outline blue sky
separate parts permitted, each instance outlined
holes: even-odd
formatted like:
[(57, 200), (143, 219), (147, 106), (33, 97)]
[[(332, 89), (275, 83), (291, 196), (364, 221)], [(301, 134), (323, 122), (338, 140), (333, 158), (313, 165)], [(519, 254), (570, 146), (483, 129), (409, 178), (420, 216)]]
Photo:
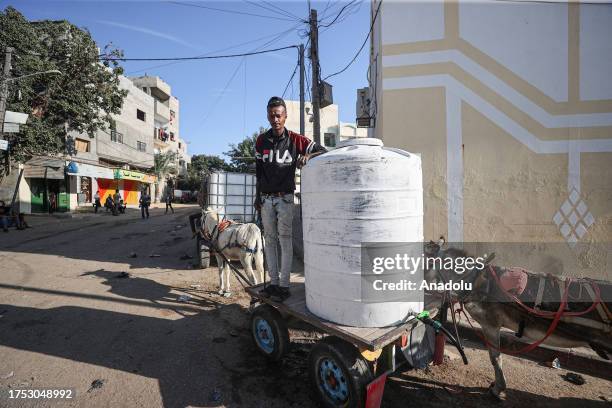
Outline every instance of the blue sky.
[[(50, 19), (65, 19), (89, 30), (100, 47), (110, 42), (123, 50), (128, 58), (154, 58), (182, 56), (232, 54), (305, 43), (308, 26), (288, 14), (308, 19), (308, 1), (177, 1), (177, 3), (190, 3), (200, 7), (187, 6), (167, 1), (76, 1), (22, 0), (18, 1), (0, 1), (2, 9), (11, 4), (31, 20)], [(220, 154), (228, 149), (228, 143), (236, 143), (262, 126), (267, 126), (265, 106), (269, 96), (282, 94), (297, 63), (297, 50), (291, 49), (268, 54), (228, 59), (193, 61), (170, 64), (162, 62), (124, 62), (127, 76), (158, 75), (171, 85), (174, 95), (180, 99), (180, 136), (189, 142), (189, 154)], [(338, 71), (351, 60), (363, 42), (369, 29), (369, 0), (356, 0), (331, 27), (321, 28), (319, 41), (322, 77)], [(334, 102), (339, 105), (341, 122), (355, 122), (356, 89), (367, 85), (369, 42), (358, 58), (345, 72), (329, 79), (334, 88)], [(343, 6), (348, 5), (346, 1), (312, 1), (311, 7), (317, 9), (323, 24), (331, 22)], [(285, 94), (286, 99), (299, 99), (299, 70)], [(214, 8), (258, 15), (246, 15), (207, 9)], [(237, 44), (245, 44), (238, 47), (226, 49)]]

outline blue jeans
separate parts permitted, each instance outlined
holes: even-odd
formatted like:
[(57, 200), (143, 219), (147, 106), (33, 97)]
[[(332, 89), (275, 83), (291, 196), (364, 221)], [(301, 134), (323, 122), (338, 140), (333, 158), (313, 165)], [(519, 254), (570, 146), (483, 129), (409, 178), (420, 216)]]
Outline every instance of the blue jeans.
[(8, 229), (9, 221), (8, 217), (4, 215), (0, 215), (0, 225), (2, 226), (3, 230), (7, 230)]
[[(293, 212), (293, 206), (294, 198), (293, 194), (286, 194), (282, 197), (270, 196), (266, 196), (262, 192), (262, 205), (261, 212), (265, 241), (265, 252), (267, 265), (271, 280), (271, 284), (278, 285), (285, 287), (289, 286), (293, 255), (292, 234)], [(279, 265), (278, 246), (279, 242), (281, 251), (280, 262), (280, 272)]]

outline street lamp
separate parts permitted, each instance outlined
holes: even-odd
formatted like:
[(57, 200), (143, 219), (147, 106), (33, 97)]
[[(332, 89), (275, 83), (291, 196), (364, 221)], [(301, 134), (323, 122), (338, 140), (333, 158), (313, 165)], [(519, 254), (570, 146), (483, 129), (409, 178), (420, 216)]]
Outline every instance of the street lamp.
[[(5, 113), (6, 109), (6, 101), (8, 97), (8, 86), (7, 86), (9, 82), (21, 80), (21, 79), (37, 75), (50, 74), (62, 74), (62, 72), (55, 69), (51, 70), (36, 72), (18, 77), (12, 78), (11, 77), (0, 79), (0, 135), (3, 134)], [(8, 71), (5, 66), (5, 71), (9, 72)]]
[(50, 74), (62, 74), (62, 72), (55, 69), (53, 70), (42, 71), (24, 75), (19, 77), (11, 78), (11, 77), (0, 79), (0, 134), (4, 133), (3, 132), (4, 121), (6, 106), (6, 101), (8, 97), (8, 86), (7, 86), (9, 82), (21, 80), (21, 79), (37, 75)]
[(2, 82), (4, 83), (14, 81), (21, 80), (21, 79), (37, 75), (48, 74), (62, 74), (62, 72), (54, 69), (55, 70), (50, 70), (37, 72), (25, 75), (19, 77), (11, 78), (4, 79)]
[[(0, 81), (0, 139), (4, 138), (4, 132), (6, 109), (6, 104), (8, 97), (8, 83), (37, 75), (50, 74), (62, 74), (62, 72), (58, 70), (51, 70), (36, 72), (13, 78), (7, 76), (10, 74), (10, 59), (12, 48), (9, 49), (8, 48), (6, 54), (5, 66), (3, 67), (4, 77)], [(7, 174), (10, 174), (10, 158), (8, 149), (8, 145), (5, 155), (6, 161), (6, 170)], [(12, 206), (14, 202), (15, 197), (13, 197)]]

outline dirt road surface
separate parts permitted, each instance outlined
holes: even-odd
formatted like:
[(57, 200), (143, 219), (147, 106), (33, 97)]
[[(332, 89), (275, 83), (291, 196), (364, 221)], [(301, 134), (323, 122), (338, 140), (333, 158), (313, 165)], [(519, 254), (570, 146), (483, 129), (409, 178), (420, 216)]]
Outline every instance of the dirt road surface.
[[(233, 298), (216, 296), (217, 275), (215, 269), (195, 270), (195, 245), (186, 219), (197, 207), (179, 207), (175, 214), (164, 215), (162, 209), (153, 209), (150, 220), (141, 220), (135, 209), (118, 217), (105, 214), (90, 215), (73, 218), (31, 217), (32, 229), (0, 234), (0, 407), (315, 407), (306, 377), (306, 360), (311, 344), (295, 344), (288, 358), (278, 364), (267, 363), (257, 352), (251, 341), (249, 331), (248, 298), (235, 281)], [(488, 396), (487, 389), (493, 374), (487, 355), (479, 344), (468, 346), (469, 367), (454, 359), (443, 366), (397, 374), (387, 382), (383, 407), (500, 406), (530, 408), (543, 406), (611, 407), (612, 383), (607, 379), (584, 375), (587, 384), (580, 386), (571, 384), (560, 378), (565, 372), (513, 357), (503, 357), (509, 388), (507, 401), (499, 405)], [(9, 399), (9, 390), (71, 387), (75, 393), (72, 400)], [(181, 295), (189, 295), (188, 301), (181, 301)]]

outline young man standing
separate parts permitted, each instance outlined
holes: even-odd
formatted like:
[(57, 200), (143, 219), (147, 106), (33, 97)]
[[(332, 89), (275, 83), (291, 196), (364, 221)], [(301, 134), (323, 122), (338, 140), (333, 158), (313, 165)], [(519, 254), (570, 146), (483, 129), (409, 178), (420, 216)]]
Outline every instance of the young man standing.
[(145, 219), (145, 214), (147, 219), (149, 218), (149, 207), (151, 203), (151, 198), (148, 193), (146, 189), (143, 189), (141, 195), (139, 202), (141, 209), (141, 213), (142, 219)]
[(168, 212), (169, 207), (174, 215), (174, 210), (172, 206), (173, 195), (172, 194), (170, 191), (168, 191), (165, 197), (165, 203), (166, 207), (165, 214), (169, 213)]
[[(281, 97), (271, 97), (267, 105), (267, 115), (271, 129), (257, 137), (255, 149), (256, 163), (256, 195), (255, 208), (261, 213), (265, 239), (265, 252), (267, 264), (272, 283), (262, 291), (263, 296), (271, 297), (276, 301), (283, 301), (290, 296), (289, 282), (293, 256), (292, 235), (293, 209), (296, 167), (301, 167), (311, 158), (326, 151), (324, 147), (320, 146), (304, 136), (285, 129), (285, 123), (287, 116), (286, 105)], [(279, 241), (281, 250), (280, 265), (277, 250)]]
[(100, 197), (99, 190), (95, 192), (94, 199), (94, 212), (96, 213), (98, 212), (98, 208), (101, 207)]

